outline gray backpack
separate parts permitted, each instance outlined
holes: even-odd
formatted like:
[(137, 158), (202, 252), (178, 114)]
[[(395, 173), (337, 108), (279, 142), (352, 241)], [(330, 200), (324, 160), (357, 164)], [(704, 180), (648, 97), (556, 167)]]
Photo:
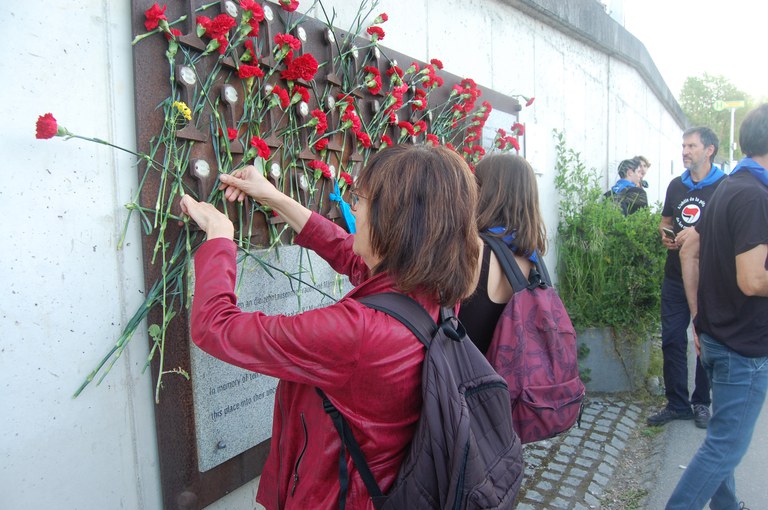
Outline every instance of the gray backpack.
[(387, 494), (382, 493), (347, 422), (321, 390), (317, 390), (341, 438), (340, 481), (340, 509), (344, 510), (349, 477), (346, 467), (347, 450), (369, 492), (376, 510), (429, 509), (512, 509), (522, 480), (523, 468), (521, 443), (512, 426), (509, 392), (506, 384), (467, 336), (450, 308), (441, 309), (439, 327), (423, 307), (406, 295), (397, 293), (382, 293), (359, 299), (363, 304), (392, 316), (408, 327), (426, 348), (422, 377), (423, 407), (413, 439), (393, 486)]

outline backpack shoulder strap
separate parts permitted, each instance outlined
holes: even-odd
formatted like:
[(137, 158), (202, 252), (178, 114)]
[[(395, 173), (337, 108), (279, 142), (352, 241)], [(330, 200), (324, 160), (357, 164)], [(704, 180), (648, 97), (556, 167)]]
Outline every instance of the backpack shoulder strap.
[(487, 245), (492, 249), (515, 293), (527, 288), (535, 288), (541, 286), (542, 282), (545, 286), (551, 287), (551, 280), (544, 261), (541, 257), (537, 257), (537, 261), (534, 263), (535, 275), (532, 268), (532, 273), (529, 278), (525, 277), (519, 267), (512, 252), (502, 240), (497, 237), (484, 233), (480, 233), (480, 236)]
[(359, 299), (358, 301), (369, 307), (383, 312), (398, 320), (410, 330), (421, 342), (427, 349), (437, 329), (436, 323), (427, 311), (417, 302), (407, 295), (395, 292), (387, 292), (367, 296)]
[[(322, 400), (324, 411), (329, 415), (339, 435), (341, 442), (339, 465), (339, 478), (340, 482), (339, 501), (339, 510), (345, 510), (346, 498), (349, 483), (349, 476), (346, 466), (346, 453), (347, 449), (365, 485), (376, 509), (383, 503), (384, 496), (372, 473), (363, 453), (347, 421), (319, 387), (315, 389)], [(431, 340), (437, 330), (437, 325), (427, 311), (417, 302), (406, 295), (394, 292), (387, 292), (364, 297), (357, 300), (366, 306), (387, 314), (398, 320), (412, 332), (427, 349), (430, 344)]]
[(552, 288), (552, 282), (546, 266), (543, 258), (537, 255), (536, 267), (541, 276), (542, 281), (548, 286)]
[(497, 237), (484, 233), (480, 233), (481, 238), (492, 250), (500, 264), (514, 292), (516, 293), (528, 287), (528, 280), (523, 274), (514, 258), (514, 256), (511, 251), (502, 240)]

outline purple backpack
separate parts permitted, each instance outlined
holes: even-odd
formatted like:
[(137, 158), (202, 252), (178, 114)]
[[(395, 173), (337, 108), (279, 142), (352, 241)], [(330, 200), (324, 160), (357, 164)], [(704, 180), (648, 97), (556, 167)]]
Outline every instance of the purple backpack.
[(504, 379), (509, 387), (513, 425), (522, 442), (527, 443), (549, 438), (568, 430), (580, 421), (586, 389), (579, 376), (575, 330), (561, 300), (553, 288), (543, 260), (536, 261), (528, 278), (524, 277), (511, 251), (500, 238), (481, 233), (483, 239), (497, 257), (513, 289), (514, 293), (499, 318), (486, 356), (492, 366)]
[(321, 390), (317, 390), (341, 438), (340, 479), (340, 510), (345, 508), (349, 474), (346, 469), (347, 449), (378, 510), (433, 509), (477, 510), (482, 509), (512, 509), (522, 480), (523, 470), (521, 443), (512, 427), (509, 394), (506, 384), (468, 337), (450, 308), (441, 309), (439, 327), (420, 304), (404, 294), (382, 293), (359, 299), (363, 304), (392, 316), (409, 328), (426, 348), (422, 376), (422, 409), (411, 444), (392, 487), (386, 495), (381, 491), (347, 422)]

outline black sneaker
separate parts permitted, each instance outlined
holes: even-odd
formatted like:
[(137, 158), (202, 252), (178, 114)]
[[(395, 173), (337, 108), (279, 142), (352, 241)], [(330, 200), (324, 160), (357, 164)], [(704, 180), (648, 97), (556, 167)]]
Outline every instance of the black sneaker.
[(711, 416), (709, 408), (710, 407), (700, 404), (693, 405), (694, 420), (695, 426), (702, 429), (706, 429)]
[(691, 410), (685, 411), (676, 411), (667, 407), (666, 407), (659, 412), (647, 418), (647, 424), (651, 426), (660, 426), (674, 420), (690, 420), (694, 418), (694, 414)]

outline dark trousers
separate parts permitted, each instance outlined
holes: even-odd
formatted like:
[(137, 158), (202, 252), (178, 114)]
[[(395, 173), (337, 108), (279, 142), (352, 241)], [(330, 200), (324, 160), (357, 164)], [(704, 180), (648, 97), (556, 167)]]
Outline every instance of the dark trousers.
[(677, 411), (683, 411), (690, 410), (692, 404), (701, 404), (709, 406), (711, 402), (709, 381), (697, 355), (696, 362), (695, 387), (689, 401), (687, 350), (688, 344), (687, 329), (691, 319), (683, 284), (665, 277), (662, 284), (661, 301), (663, 367), (666, 398), (668, 402), (668, 407)]

